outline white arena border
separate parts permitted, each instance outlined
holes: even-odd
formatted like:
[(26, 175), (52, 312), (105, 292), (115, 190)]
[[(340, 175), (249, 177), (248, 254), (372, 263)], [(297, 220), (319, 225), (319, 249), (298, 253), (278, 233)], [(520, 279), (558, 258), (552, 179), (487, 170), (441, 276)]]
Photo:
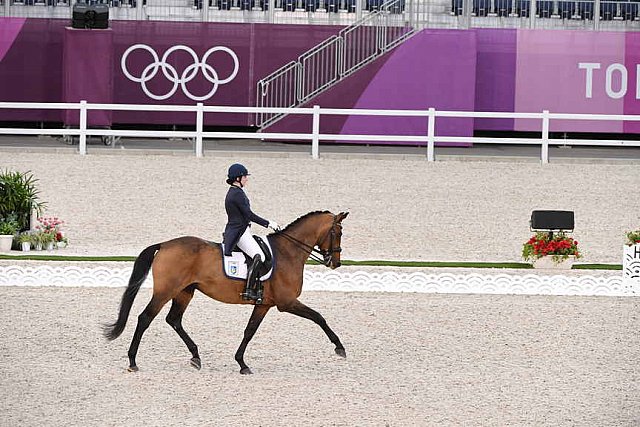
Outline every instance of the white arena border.
[[(394, 271), (379, 273), (373, 273), (361, 271), (347, 272), (328, 271), (324, 272), (304, 271), (304, 289), (308, 291), (373, 292), (405, 292), (428, 293), (544, 295), (607, 296), (640, 296), (640, 280), (626, 279), (622, 276), (605, 276), (597, 277), (586, 275), (507, 274), (503, 273), (493, 274), (471, 273), (466, 274), (414, 272), (406, 273)], [(0, 266), (0, 286), (61, 287), (126, 287), (132, 268), (62, 266), (58, 267), (46, 266)], [(152, 287), (152, 278), (150, 274), (142, 287)]]

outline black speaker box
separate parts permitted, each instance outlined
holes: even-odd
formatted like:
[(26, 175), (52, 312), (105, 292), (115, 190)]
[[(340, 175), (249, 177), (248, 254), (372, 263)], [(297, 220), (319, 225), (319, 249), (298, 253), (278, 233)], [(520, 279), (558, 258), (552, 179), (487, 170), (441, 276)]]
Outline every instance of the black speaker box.
[(108, 29), (109, 11), (108, 4), (95, 4), (77, 3), (73, 6), (72, 19), (72, 28), (87, 29)]
[(574, 227), (574, 211), (543, 210), (537, 210), (532, 212), (530, 224), (532, 230), (550, 230), (548, 231), (558, 230), (573, 231)]

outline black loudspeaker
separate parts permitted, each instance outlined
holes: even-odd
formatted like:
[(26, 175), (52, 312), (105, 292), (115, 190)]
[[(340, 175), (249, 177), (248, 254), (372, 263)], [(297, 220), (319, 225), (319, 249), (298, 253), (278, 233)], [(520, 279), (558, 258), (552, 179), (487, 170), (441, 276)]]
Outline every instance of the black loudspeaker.
[(95, 4), (77, 3), (73, 6), (72, 21), (72, 28), (87, 29), (108, 29), (109, 11), (108, 5), (104, 4)]
[(532, 231), (574, 231), (574, 211), (543, 210), (532, 211), (530, 225)]

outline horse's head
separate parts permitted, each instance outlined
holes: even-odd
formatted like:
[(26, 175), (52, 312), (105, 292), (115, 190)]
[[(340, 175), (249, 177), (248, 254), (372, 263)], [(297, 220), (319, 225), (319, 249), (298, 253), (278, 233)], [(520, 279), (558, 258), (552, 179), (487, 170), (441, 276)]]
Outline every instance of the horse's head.
[(342, 221), (348, 216), (348, 212), (342, 212), (336, 215), (331, 214), (331, 222), (328, 226), (327, 232), (322, 236), (317, 244), (323, 257), (324, 265), (333, 269), (337, 268), (341, 265), (340, 256), (342, 250), (341, 246), (342, 228)]

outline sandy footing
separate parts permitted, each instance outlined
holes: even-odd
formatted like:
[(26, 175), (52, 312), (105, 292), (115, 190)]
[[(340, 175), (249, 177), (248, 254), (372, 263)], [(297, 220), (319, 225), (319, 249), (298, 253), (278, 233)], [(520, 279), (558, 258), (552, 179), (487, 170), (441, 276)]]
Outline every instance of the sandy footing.
[[(141, 372), (126, 373), (128, 347), (137, 319), (133, 314), (121, 338), (109, 343), (101, 336), (100, 323), (114, 321), (122, 289), (0, 288), (2, 302), (0, 340), (0, 409), (6, 426), (74, 425), (81, 426), (153, 425), (222, 426), (346, 426), (517, 425), (634, 426), (640, 424), (640, 376), (636, 361), (640, 360), (640, 300), (631, 298), (549, 297), (306, 292), (301, 300), (321, 312), (347, 348), (347, 360), (338, 357), (321, 329), (312, 322), (273, 310), (267, 316), (245, 355), (255, 374), (242, 377), (233, 358), (251, 309), (217, 303), (198, 293), (184, 316), (184, 327), (198, 345), (203, 364), (200, 372), (189, 366), (189, 352), (175, 332), (164, 322), (168, 307), (161, 312), (144, 336), (137, 360)], [(132, 311), (137, 315), (149, 300), (150, 290), (142, 289)]]
[[(1, 167), (32, 172), (38, 181), (41, 199), (47, 202), (47, 214), (64, 218), (71, 246), (59, 253), (106, 255), (136, 255), (148, 245), (183, 235), (194, 235), (219, 242), (225, 224), (224, 199), (227, 189), (224, 179), (229, 163), (243, 161), (253, 174), (248, 189), (254, 211), (260, 215), (284, 225), (313, 210), (351, 211), (344, 224), (343, 255), (346, 259), (424, 260), (433, 261), (521, 261), (522, 244), (530, 237), (529, 220), (532, 209), (574, 210), (576, 220), (575, 236), (584, 255), (583, 262), (621, 263), (625, 231), (637, 229), (640, 223), (640, 174), (636, 165), (610, 164), (547, 164), (508, 162), (474, 162), (366, 159), (261, 157), (207, 157), (199, 159), (192, 156), (104, 154), (81, 156), (75, 154), (2, 152)], [(267, 232), (258, 226), (254, 232)]]

